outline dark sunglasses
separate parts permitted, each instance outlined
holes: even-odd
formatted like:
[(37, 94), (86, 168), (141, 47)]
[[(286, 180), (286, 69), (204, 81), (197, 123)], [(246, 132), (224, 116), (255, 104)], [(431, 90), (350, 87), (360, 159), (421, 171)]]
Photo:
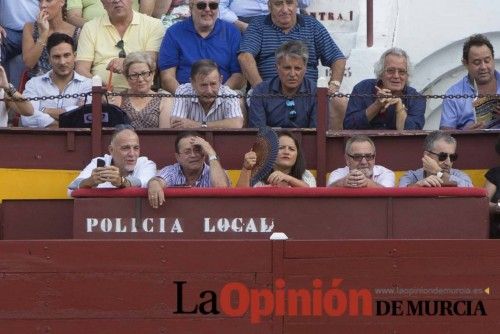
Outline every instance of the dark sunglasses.
[(123, 40), (119, 40), (116, 45), (114, 46), (120, 49), (120, 51), (118, 55), (119, 58), (126, 58), (126, 53), (124, 47), (124, 42)]
[(375, 159), (375, 154), (356, 154), (350, 155), (352, 154), (347, 154), (349, 157), (355, 161), (359, 162), (363, 160), (363, 158), (367, 160), (365, 161), (373, 161), (371, 160)]
[(200, 2), (196, 3), (196, 8), (199, 10), (205, 10), (207, 6), (211, 9), (209, 10), (214, 10), (218, 9), (219, 5), (219, 3), (215, 2), (208, 2), (210, 3), (203, 2)]
[(457, 160), (458, 159), (458, 155), (456, 153), (450, 154), (442, 152), (438, 153), (433, 152), (431, 151), (427, 151), (427, 152), (436, 156), (437, 156), (439, 161), (445, 161), (449, 156), (450, 161), (453, 162)]
[(297, 113), (295, 109), (295, 103), (293, 99), (287, 99), (285, 103), (287, 108), (289, 109), (288, 116), (288, 117), (291, 121), (295, 121), (297, 117)]

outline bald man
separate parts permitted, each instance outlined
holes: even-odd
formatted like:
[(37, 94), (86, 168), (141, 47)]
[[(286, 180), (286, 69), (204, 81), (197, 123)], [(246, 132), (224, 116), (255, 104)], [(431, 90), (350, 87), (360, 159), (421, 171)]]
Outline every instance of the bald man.
[(94, 158), (68, 187), (69, 191), (80, 188), (115, 188), (138, 187), (146, 187), (148, 182), (156, 173), (156, 164), (146, 157), (141, 157), (140, 153), (139, 138), (131, 126), (127, 125), (122, 125), (117, 127), (112, 137), (111, 142), (108, 148), (109, 152), (102, 157)]

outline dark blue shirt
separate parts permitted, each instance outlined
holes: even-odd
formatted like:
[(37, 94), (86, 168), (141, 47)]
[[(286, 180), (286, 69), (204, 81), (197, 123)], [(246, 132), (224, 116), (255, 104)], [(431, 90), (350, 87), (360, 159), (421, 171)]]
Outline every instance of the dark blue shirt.
[(196, 31), (192, 17), (175, 24), (168, 29), (164, 37), (159, 51), (158, 66), (160, 71), (174, 67), (177, 67), (176, 72), (176, 79), (181, 84), (190, 82), (191, 65), (201, 59), (210, 59), (217, 63), (224, 82), (234, 73), (242, 73), (237, 58), (237, 52), (240, 44), (241, 36), (240, 32), (233, 24), (216, 19), (213, 31), (205, 38), (201, 37)]
[(244, 33), (239, 52), (247, 52), (251, 54), (255, 57), (259, 73), (262, 79), (266, 80), (270, 79), (277, 74), (275, 56), (276, 49), (284, 42), (294, 40), (300, 40), (307, 44), (309, 55), (306, 77), (316, 82), (318, 78), (318, 59), (321, 60), (322, 65), (330, 67), (335, 61), (345, 58), (341, 51), (337, 46), (324, 26), (313, 17), (305, 15), (297, 15), (297, 23), (287, 34), (280, 28), (273, 24), (270, 15), (257, 17), (252, 20), (248, 28)]
[[(284, 96), (274, 97), (261, 96), (269, 94), (278, 95), (282, 94), (281, 89), (281, 83), (279, 77), (275, 76), (273, 79), (264, 81), (255, 87), (250, 99), (249, 118), (249, 127), (260, 127), (264, 126), (288, 128), (316, 128), (316, 91), (317, 93), (316, 83), (309, 79), (305, 78), (298, 90), (298, 94), (307, 94), (307, 96), (297, 96), (293, 99), (289, 99)], [(290, 115), (292, 111), (296, 111), (296, 118), (291, 120)], [(293, 100), (293, 106), (287, 106), (287, 100)]]
[[(344, 129), (396, 129), (395, 105), (393, 105), (387, 108), (384, 113), (378, 113), (369, 123), (366, 113), (366, 109), (375, 102), (376, 98), (375, 96), (376, 92), (375, 86), (377, 85), (378, 80), (374, 79), (366, 79), (355, 85), (351, 94), (368, 94), (374, 96), (366, 97), (362, 97), (350, 96), (344, 121)], [(407, 109), (407, 116), (404, 127), (405, 130), (415, 130), (424, 128), (425, 119), (426, 99), (412, 87), (406, 86), (403, 90), (403, 95), (418, 95), (418, 98), (402, 98), (403, 103)]]

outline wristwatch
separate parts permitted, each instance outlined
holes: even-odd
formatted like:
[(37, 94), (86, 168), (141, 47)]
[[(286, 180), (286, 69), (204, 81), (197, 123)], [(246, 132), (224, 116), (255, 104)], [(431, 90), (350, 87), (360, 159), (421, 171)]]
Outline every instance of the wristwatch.
[(218, 156), (214, 154), (215, 155), (210, 155), (208, 158), (209, 162), (214, 160), (218, 160)]
[(5, 91), (6, 95), (10, 97), (12, 97), (17, 91), (17, 90), (13, 84), (11, 83), (10, 82), (7, 89), (5, 89)]
[(119, 188), (125, 188), (126, 186), (126, 178), (122, 176), (121, 177), (121, 182)]
[(207, 128), (208, 126), (206, 121), (202, 121), (201, 126), (203, 128)]
[(333, 85), (337, 87), (338, 88), (340, 88), (341, 85), (340, 81), (336, 80), (331, 80), (329, 83), (329, 85)]
[(441, 171), (440, 171), (436, 173), (436, 176), (439, 178), (443, 178), (441, 177), (445, 174)]

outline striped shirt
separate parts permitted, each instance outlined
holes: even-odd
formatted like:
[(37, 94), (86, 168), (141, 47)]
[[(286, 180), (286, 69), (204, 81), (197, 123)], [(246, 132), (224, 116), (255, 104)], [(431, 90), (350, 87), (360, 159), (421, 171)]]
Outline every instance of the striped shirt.
[[(238, 98), (225, 98), (217, 97), (207, 114), (204, 110), (197, 97), (176, 97), (174, 103), (172, 116), (190, 119), (197, 122), (209, 122), (238, 117), (243, 117)], [(176, 95), (195, 95), (197, 94), (190, 83), (186, 83), (179, 86), (176, 91)], [(237, 93), (225, 85), (221, 85), (218, 92), (218, 96), (225, 95), (236, 95)]]
[[(168, 187), (184, 186), (188, 186), (186, 178), (179, 163), (174, 163), (176, 164), (166, 166), (157, 173), (157, 177), (163, 179)], [(210, 168), (205, 162), (203, 165), (203, 170), (198, 179), (192, 187), (197, 187), (206, 188), (211, 187), (210, 176)]]
[(240, 47), (239, 52), (247, 52), (251, 54), (255, 57), (259, 73), (263, 80), (267, 80), (277, 75), (275, 56), (276, 49), (284, 42), (294, 40), (301, 40), (308, 46), (309, 56), (307, 67), (306, 77), (317, 83), (318, 77), (318, 59), (325, 66), (331, 67), (334, 62), (345, 57), (333, 40), (324, 26), (313, 17), (298, 14), (296, 25), (287, 33), (273, 23), (269, 15), (253, 19), (243, 37)]

